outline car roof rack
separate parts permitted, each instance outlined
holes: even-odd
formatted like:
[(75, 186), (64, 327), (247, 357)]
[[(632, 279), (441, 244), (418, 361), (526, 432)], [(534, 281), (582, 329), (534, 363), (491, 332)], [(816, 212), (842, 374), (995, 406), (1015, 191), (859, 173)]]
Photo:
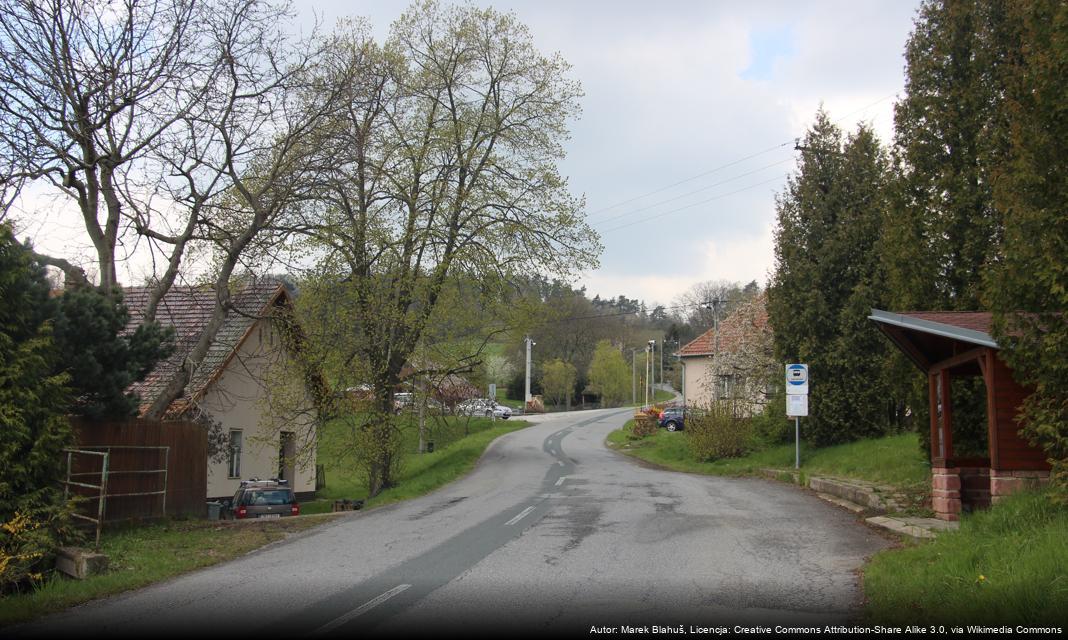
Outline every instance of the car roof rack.
[(240, 487), (248, 487), (256, 485), (263, 486), (269, 486), (273, 485), (284, 486), (289, 486), (289, 480), (285, 479), (272, 478), (265, 480), (256, 477), (252, 477), (247, 480), (240, 480)]

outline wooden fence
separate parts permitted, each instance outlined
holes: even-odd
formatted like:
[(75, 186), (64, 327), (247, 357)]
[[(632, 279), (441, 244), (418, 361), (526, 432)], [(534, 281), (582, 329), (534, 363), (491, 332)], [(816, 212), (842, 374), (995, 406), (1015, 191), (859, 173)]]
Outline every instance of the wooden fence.
[[(104, 521), (171, 516), (205, 517), (207, 485), (207, 429), (191, 422), (146, 420), (133, 418), (123, 421), (94, 421), (72, 418), (71, 422), (75, 433), (75, 448), (109, 452), (106, 507)], [(75, 455), (71, 459), (71, 472), (89, 483), (100, 483), (101, 461), (99, 456)], [(96, 505), (95, 491), (82, 489), (78, 494), (87, 496), (89, 505)]]

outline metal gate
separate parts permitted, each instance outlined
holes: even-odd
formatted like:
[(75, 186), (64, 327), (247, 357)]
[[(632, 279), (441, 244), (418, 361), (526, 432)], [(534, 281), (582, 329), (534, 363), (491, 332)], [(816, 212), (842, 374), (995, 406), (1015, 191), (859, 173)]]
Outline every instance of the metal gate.
[[(99, 547), (100, 533), (105, 519), (107, 500), (113, 498), (160, 495), (161, 499), (161, 516), (166, 516), (166, 498), (168, 482), (168, 466), (170, 446), (163, 446), (111, 445), (113, 446), (86, 446), (80, 449), (65, 449), (67, 456), (66, 478), (63, 482), (65, 498), (69, 498), (72, 486), (90, 490), (94, 493), (83, 497), (96, 500), (96, 517), (74, 512), (74, 517), (93, 523), (95, 527), (95, 546)], [(130, 450), (157, 451), (161, 454), (159, 468), (137, 469), (111, 469), (112, 453), (116, 450)], [(149, 477), (156, 475), (159, 479), (159, 490), (113, 493), (109, 493), (108, 488), (109, 477), (128, 474)], [(91, 456), (100, 460), (99, 470), (81, 471), (74, 471), (75, 456)], [(96, 483), (91, 482), (92, 478), (97, 478)]]

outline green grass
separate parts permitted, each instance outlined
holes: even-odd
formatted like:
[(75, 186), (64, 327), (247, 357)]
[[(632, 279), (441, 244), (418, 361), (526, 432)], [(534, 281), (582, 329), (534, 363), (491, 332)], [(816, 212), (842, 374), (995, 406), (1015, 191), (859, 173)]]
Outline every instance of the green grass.
[(140, 587), (199, 568), (215, 564), (236, 557), (297, 532), (328, 522), (332, 517), (302, 517), (276, 520), (234, 521), (174, 520), (105, 530), (101, 540), (101, 551), (109, 557), (109, 569), (107, 573), (76, 581), (56, 574), (34, 591), (0, 597), (0, 627), (25, 621), (94, 599)]
[(521, 400), (516, 400), (507, 398), (507, 390), (504, 386), (499, 386), (496, 391), (496, 401), (501, 405), (509, 407), (513, 409), (524, 409), (524, 402)]
[(672, 400), (675, 398), (675, 393), (661, 389), (656, 389), (654, 395), (654, 403), (664, 402)]
[(527, 426), (526, 422), (514, 419), (492, 421), (486, 418), (446, 417), (438, 416), (436, 420), (428, 420), (429, 439), (434, 441), (435, 449), (433, 453), (418, 453), (418, 429), (411, 425), (404, 429), (406, 454), (395, 486), (368, 500), (365, 480), (347, 457), (336, 452), (344, 449), (346, 424), (338, 420), (325, 426), (320, 448), (319, 462), (324, 465), (326, 474), (326, 487), (317, 493), (317, 500), (302, 503), (302, 513), (321, 513), (331, 511), (334, 499), (366, 499), (365, 508), (418, 497), (450, 482), (470, 471), (491, 441), (500, 436)]
[[(802, 440), (801, 453), (801, 468), (804, 473), (857, 479), (904, 488), (927, 487), (930, 480), (929, 466), (914, 434), (901, 434), (818, 449), (807, 447)], [(795, 461), (795, 449), (793, 443), (774, 446), (742, 457), (705, 462), (694, 460), (690, 451), (685, 433), (660, 430), (654, 435), (640, 441), (631, 435), (633, 421), (629, 421), (623, 428), (608, 435), (609, 444), (625, 453), (674, 470), (715, 475), (744, 475), (756, 473), (765, 468), (793, 469)]]
[(990, 509), (963, 516), (959, 531), (942, 533), (935, 540), (907, 548), (884, 551), (874, 557), (863, 573), (867, 602), (865, 614), (872, 622), (910, 624), (1007, 625), (1068, 626), (1068, 508), (1053, 506), (1045, 493), (1022, 493), (1007, 498)]

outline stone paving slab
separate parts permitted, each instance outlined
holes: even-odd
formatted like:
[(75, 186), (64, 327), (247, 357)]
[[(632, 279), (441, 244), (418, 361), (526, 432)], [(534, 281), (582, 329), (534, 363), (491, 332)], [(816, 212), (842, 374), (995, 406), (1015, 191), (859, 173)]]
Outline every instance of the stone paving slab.
[(936, 518), (899, 517), (876, 516), (865, 519), (869, 523), (902, 534), (917, 538), (923, 538), (927, 539), (936, 537), (937, 533), (949, 530), (956, 530), (960, 523), (941, 520)]

